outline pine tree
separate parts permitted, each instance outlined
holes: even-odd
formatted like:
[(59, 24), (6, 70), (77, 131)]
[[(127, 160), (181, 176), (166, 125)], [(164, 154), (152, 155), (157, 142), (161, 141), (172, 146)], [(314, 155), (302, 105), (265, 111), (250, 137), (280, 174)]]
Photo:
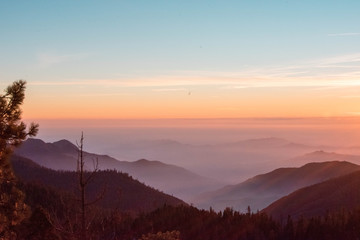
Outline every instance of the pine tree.
[(10, 239), (15, 237), (14, 235), (13, 228), (20, 223), (23, 219), (29, 215), (29, 207), (24, 202), (25, 195), (17, 188), (17, 182), (9, 161), (9, 157), (15, 147), (19, 145), (29, 136), (35, 136), (38, 131), (38, 124), (32, 123), (28, 129), (25, 123), (21, 121), (21, 116), (22, 112), (20, 107), (23, 103), (25, 96), (26, 82), (22, 80), (19, 80), (8, 86), (3, 95), (0, 95), (0, 239)]

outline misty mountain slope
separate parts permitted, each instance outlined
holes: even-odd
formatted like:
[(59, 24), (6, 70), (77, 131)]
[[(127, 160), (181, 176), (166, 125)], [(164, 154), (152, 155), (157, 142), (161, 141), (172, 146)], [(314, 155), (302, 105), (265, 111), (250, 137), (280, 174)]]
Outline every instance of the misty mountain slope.
[[(97, 159), (99, 169), (115, 169), (122, 172), (126, 172), (138, 180), (167, 193), (172, 194), (185, 200), (189, 200), (194, 194), (215, 189), (223, 185), (221, 182), (208, 178), (200, 176), (185, 169), (174, 165), (167, 164), (157, 161), (151, 161), (143, 159), (133, 162), (125, 161), (121, 161), (106, 155), (101, 155), (92, 153), (84, 152), (85, 162), (85, 168), (89, 170), (93, 170), (93, 161)], [(57, 170), (68, 170), (72, 171), (76, 169), (76, 164), (78, 153), (77, 146), (66, 140), (62, 140), (52, 143), (47, 143), (38, 139), (27, 139), (15, 152), (16, 154), (30, 159), (42, 166)]]
[(291, 142), (285, 139), (272, 137), (267, 137), (269, 138), (260, 138), (243, 140), (231, 143), (221, 144), (218, 146), (227, 147), (233, 147), (247, 149), (271, 148), (278, 148), (286, 146), (290, 144), (291, 144)]
[(228, 206), (244, 212), (248, 205), (255, 211), (263, 208), (272, 202), (300, 188), (324, 181), (332, 178), (350, 173), (355, 171), (360, 170), (360, 166), (347, 162), (332, 161), (334, 162), (310, 163), (298, 168), (280, 168), (268, 173), (259, 175), (256, 176), (236, 185), (227, 186), (216, 191), (202, 194), (194, 199), (193, 202), (196, 206), (203, 208), (209, 208), (210, 206), (217, 210), (221, 210)]
[[(46, 143), (42, 140), (38, 139), (29, 138), (19, 147), (15, 150), (15, 154), (28, 158), (34, 161), (42, 166), (50, 168), (56, 170), (67, 170), (71, 171), (76, 170), (78, 154), (78, 150), (77, 146), (66, 140), (62, 140), (52, 143)], [(100, 155), (84, 152), (85, 162), (85, 168), (89, 170), (93, 170), (93, 163), (97, 158), (99, 161), (99, 169), (113, 169), (114, 164), (116, 164), (120, 161), (105, 155)]]
[(316, 151), (290, 159), (289, 161), (296, 164), (305, 164), (311, 162), (315, 162), (336, 161), (346, 161), (358, 164), (359, 162), (360, 164), (360, 156), (355, 155), (341, 154), (334, 152), (328, 152), (320, 150)]
[(117, 147), (110, 147), (106, 149), (113, 156), (130, 159), (139, 159), (143, 158), (150, 159), (155, 159), (164, 162), (182, 166), (203, 176), (208, 176), (225, 181), (228, 183), (237, 183), (245, 180), (248, 178), (263, 172), (267, 172), (285, 165), (289, 165), (289, 159), (318, 149), (322, 149), (334, 151), (336, 148), (329, 146), (314, 146), (293, 142), (285, 139), (273, 137), (257, 138), (238, 141), (200, 145), (194, 145), (186, 144), (171, 140), (158, 140), (136, 141), (119, 143)]
[(121, 169), (138, 179), (167, 193), (172, 194), (186, 201), (192, 198), (196, 194), (223, 186), (224, 184), (213, 179), (200, 176), (178, 166), (167, 164), (157, 161), (151, 161), (144, 159), (140, 159), (140, 160), (133, 162), (122, 163)]
[(294, 218), (302, 217), (322, 216), (329, 212), (334, 212), (342, 210), (352, 210), (360, 207), (360, 170), (352, 173), (325, 181), (317, 184), (300, 189), (278, 200), (262, 210), (277, 219), (286, 219), (288, 215), (292, 216)]
[[(166, 204), (176, 206), (185, 202), (149, 187), (133, 179), (126, 174), (121, 173), (111, 170), (101, 170), (95, 174), (93, 180), (90, 182), (86, 191), (89, 201), (96, 199), (104, 191), (104, 195), (98, 203), (102, 208), (119, 209), (123, 211), (134, 212), (138, 213), (140, 212), (153, 210)], [(78, 177), (76, 172), (66, 171), (57, 171), (42, 167), (29, 159), (13, 155), (11, 160), (14, 171), (17, 177), (26, 183), (36, 183), (53, 187), (59, 190), (76, 194)]]

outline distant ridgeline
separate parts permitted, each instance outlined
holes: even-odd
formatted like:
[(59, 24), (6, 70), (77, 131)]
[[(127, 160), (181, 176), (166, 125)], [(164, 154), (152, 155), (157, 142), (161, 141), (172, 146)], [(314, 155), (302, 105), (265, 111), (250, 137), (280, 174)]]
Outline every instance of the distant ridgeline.
[[(221, 187), (222, 183), (209, 178), (200, 176), (184, 168), (173, 165), (167, 164), (157, 161), (151, 161), (144, 159), (132, 162), (128, 161), (120, 161), (107, 155), (101, 155), (92, 153), (84, 152), (85, 165), (85, 169), (89, 170), (93, 169), (94, 160), (97, 160), (99, 169), (104, 170), (114, 169), (120, 172), (127, 173), (136, 179), (148, 185), (172, 195), (188, 201), (196, 194), (203, 191), (209, 191)], [(72, 171), (76, 170), (77, 165), (78, 150), (77, 146), (66, 140), (62, 140), (52, 143), (46, 143), (39, 139), (28, 139), (14, 152), (18, 155), (30, 159), (41, 166), (56, 170), (67, 170)]]

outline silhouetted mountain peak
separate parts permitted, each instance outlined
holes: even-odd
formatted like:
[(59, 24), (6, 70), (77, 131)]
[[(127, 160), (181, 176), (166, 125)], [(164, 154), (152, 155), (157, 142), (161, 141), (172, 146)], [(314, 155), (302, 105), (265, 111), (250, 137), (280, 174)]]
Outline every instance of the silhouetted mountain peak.
[(30, 145), (37, 146), (45, 145), (46, 144), (43, 140), (35, 138), (28, 138), (24, 143), (23, 141), (23, 145), (26, 144), (30, 146)]
[(56, 149), (57, 148), (52, 145), (47, 143), (46, 144), (43, 140), (34, 138), (29, 138), (20, 145), (21, 146), (14, 151), (17, 152), (31, 152), (31, 153), (35, 152), (42, 153), (55, 151)]
[(64, 139), (51, 143), (55, 146), (61, 150), (61, 151), (70, 152), (78, 151), (78, 147), (74, 144), (67, 140)]
[(167, 165), (159, 161), (153, 161), (145, 159), (140, 159), (134, 162), (133, 163), (137, 165), (148, 166), (156, 166), (154, 165), (160, 166), (160, 165), (164, 166)]

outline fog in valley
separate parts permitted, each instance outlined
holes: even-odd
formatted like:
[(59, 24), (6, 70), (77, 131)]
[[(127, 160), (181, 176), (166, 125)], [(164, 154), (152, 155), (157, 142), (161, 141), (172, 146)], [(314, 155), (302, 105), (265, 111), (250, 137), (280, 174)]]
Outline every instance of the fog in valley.
[[(248, 178), (280, 167), (301, 166), (307, 160), (299, 161), (293, 159), (318, 151), (323, 151), (327, 153), (332, 153), (356, 155), (360, 153), (360, 147), (359, 126), (357, 118), (315, 118), (311, 119), (218, 119), (208, 120), (204, 119), (184, 120), (179, 119), (167, 120), (40, 120), (41, 129), (38, 137), (47, 142), (51, 142), (66, 139), (74, 143), (78, 140), (82, 130), (85, 136), (85, 151), (100, 154), (106, 154), (123, 161), (135, 161), (141, 159), (154, 160), (179, 166), (205, 177), (212, 178), (227, 184), (236, 184)], [(314, 158), (308, 161), (316, 161)]]

